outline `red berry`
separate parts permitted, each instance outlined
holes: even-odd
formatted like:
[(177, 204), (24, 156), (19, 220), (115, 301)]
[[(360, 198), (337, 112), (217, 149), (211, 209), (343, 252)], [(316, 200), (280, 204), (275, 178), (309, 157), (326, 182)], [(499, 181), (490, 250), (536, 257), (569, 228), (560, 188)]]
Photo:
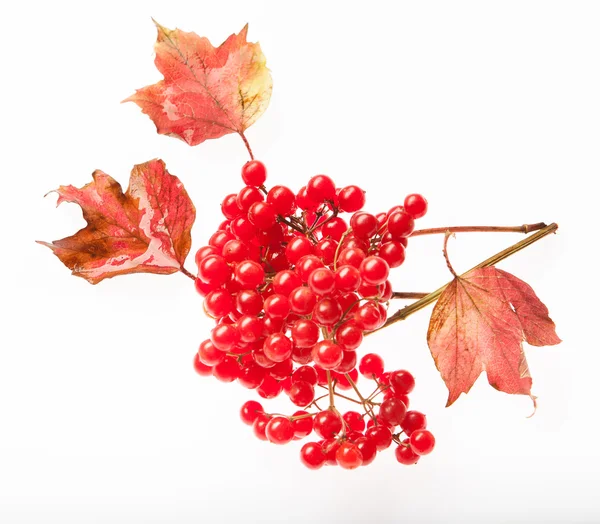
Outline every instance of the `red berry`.
[(312, 347), (318, 340), (320, 335), (318, 326), (311, 320), (301, 319), (294, 322), (291, 332), (291, 336), (294, 342), (298, 347), (305, 348)]
[(224, 284), (230, 277), (231, 271), (226, 261), (222, 256), (216, 255), (209, 255), (202, 260), (198, 269), (198, 277), (204, 282), (216, 286)]
[(313, 271), (309, 277), (308, 284), (311, 290), (318, 295), (326, 295), (332, 293), (335, 288), (336, 280), (335, 274), (328, 268), (322, 267)]
[(342, 361), (343, 357), (343, 351), (338, 345), (327, 339), (316, 344), (312, 350), (312, 354), (315, 364), (326, 370), (337, 368)]
[(343, 429), (343, 424), (338, 414), (331, 410), (325, 410), (317, 414), (313, 419), (313, 428), (316, 434), (325, 439), (334, 437)]
[(240, 370), (239, 364), (235, 358), (226, 356), (221, 362), (214, 366), (212, 372), (214, 377), (223, 382), (232, 382), (238, 377)]
[(214, 246), (210, 245), (208, 246), (204, 246), (198, 249), (195, 255), (195, 261), (197, 266), (199, 266), (203, 259), (210, 255), (220, 255), (220, 250)]
[(222, 289), (218, 289), (214, 291), (211, 291), (206, 297), (204, 301), (204, 308), (206, 313), (213, 318), (218, 319), (230, 314), (233, 309), (233, 300), (231, 294), (227, 291)]
[(274, 186), (269, 191), (267, 195), (267, 202), (271, 204), (278, 215), (289, 216), (295, 211), (296, 206), (294, 193), (286, 186)]
[(273, 288), (274, 292), (282, 295), (287, 296), (296, 288), (302, 285), (302, 281), (300, 277), (294, 272), (290, 270), (282, 270), (277, 273), (273, 278)]
[(329, 265), (333, 263), (335, 258), (335, 254), (337, 251), (338, 244), (336, 241), (329, 238), (320, 240), (315, 246), (314, 251), (315, 256), (321, 260), (324, 264)]
[(378, 354), (370, 353), (363, 356), (360, 361), (359, 366), (359, 370), (361, 374), (367, 378), (375, 378), (379, 376), (383, 373), (384, 369), (384, 363), (382, 358)]
[(222, 351), (216, 348), (213, 343), (209, 340), (205, 340), (199, 345), (198, 356), (200, 362), (210, 367), (214, 366), (219, 363), (225, 358), (226, 354)]
[(359, 268), (362, 262), (366, 257), (365, 253), (362, 249), (356, 248), (344, 248), (340, 253), (337, 262), (337, 267), (348, 265)]
[(412, 374), (405, 370), (398, 370), (390, 373), (389, 379), (389, 383), (392, 388), (396, 394), (401, 395), (406, 395), (410, 394), (413, 390), (415, 386), (415, 380)]
[(415, 225), (413, 217), (404, 211), (398, 211), (391, 215), (388, 220), (388, 230), (394, 240), (403, 237), (408, 237), (414, 230)]
[(207, 365), (206, 365), (199, 360), (199, 356), (197, 352), (194, 357), (193, 362), (194, 369), (198, 375), (203, 376), (208, 376), (212, 375), (212, 367)]
[(317, 302), (313, 311), (313, 319), (319, 324), (323, 326), (331, 326), (337, 323), (341, 319), (343, 312), (338, 302), (334, 299), (326, 297)]
[(308, 383), (313, 386), (317, 384), (317, 373), (314, 367), (304, 365), (297, 368), (293, 373), (291, 377), (293, 382), (304, 381)]
[(333, 200), (335, 196), (335, 185), (331, 178), (325, 175), (317, 175), (310, 179), (306, 187), (308, 197), (312, 200), (319, 203), (328, 200)]
[(392, 439), (392, 434), (389, 428), (381, 425), (371, 426), (373, 427), (368, 428), (365, 434), (368, 438), (372, 439), (376, 446), (378, 451), (386, 449), (391, 445)]
[(256, 202), (251, 205), (248, 211), (248, 218), (253, 225), (260, 230), (268, 230), (276, 223), (276, 214), (271, 204), (260, 201), (261, 202)]
[(308, 196), (306, 186), (301, 188), (296, 196), (296, 203), (300, 209), (306, 211), (310, 211), (314, 210), (319, 206), (319, 202), (315, 201)]
[(315, 293), (306, 287), (297, 287), (289, 296), (289, 302), (291, 311), (300, 315), (307, 315), (311, 313), (315, 306), (317, 299)]
[(270, 416), (263, 413), (260, 413), (255, 419), (252, 425), (253, 431), (256, 437), (266, 442), (267, 438), (265, 431), (266, 431), (266, 427), (270, 419)]
[(242, 211), (239, 206), (237, 202), (237, 194), (230, 194), (225, 197), (221, 204), (221, 209), (224, 216), (228, 219), (233, 219), (240, 215), (241, 215)]
[(400, 426), (407, 436), (410, 436), (414, 431), (426, 428), (427, 424), (426, 416), (422, 413), (417, 411), (407, 411), (403, 421), (401, 422)]
[(237, 265), (235, 269), (235, 277), (237, 281), (243, 289), (254, 289), (264, 282), (265, 273), (263, 267), (255, 261), (247, 260)]
[(405, 259), (405, 249), (403, 245), (398, 241), (392, 240), (381, 245), (379, 252), (379, 257), (386, 261), (390, 268), (395, 268), (401, 266)]
[(362, 209), (365, 203), (365, 192), (360, 187), (353, 185), (342, 188), (338, 195), (340, 211), (348, 212), (354, 212)]
[(244, 424), (248, 425), (252, 425), (260, 413), (264, 411), (261, 404), (253, 400), (249, 400), (243, 404), (240, 410), (240, 416)]
[(339, 242), (342, 236), (348, 228), (347, 224), (342, 218), (338, 217), (332, 217), (325, 223), (321, 226), (321, 231), (323, 238), (330, 238), (338, 242)]
[(250, 361), (241, 368), (238, 377), (238, 382), (244, 387), (251, 389), (255, 389), (259, 387), (264, 380), (267, 373), (265, 369), (253, 361)]
[[(287, 359), (276, 363), (273, 367), (269, 368), (269, 373), (275, 378), (282, 381), (286, 379), (290, 378), (293, 371), (293, 363), (290, 357)], [(281, 386), (285, 387), (286, 383)], [(289, 384), (291, 387), (291, 379)]]
[(302, 446), (300, 454), (301, 461), (307, 468), (311, 469), (316, 470), (320, 468), (325, 464), (326, 456), (320, 444), (313, 442), (308, 442)]
[(346, 373), (350, 371), (355, 368), (357, 361), (356, 351), (343, 351), (342, 359), (339, 365), (335, 368), (336, 372), (341, 373)]
[(325, 440), (321, 442), (322, 449), (326, 456), (326, 460), (325, 465), (332, 466), (336, 466), (337, 464), (336, 453), (341, 444), (341, 441), (335, 438), (331, 438)]
[(262, 319), (255, 316), (247, 315), (243, 315), (237, 320), (236, 325), (240, 335), (240, 340), (247, 343), (251, 343), (259, 340), (262, 336), (264, 328), (264, 322)]
[(385, 400), (382, 403), (379, 410), (379, 415), (383, 421), (392, 426), (399, 425), (404, 419), (406, 412), (406, 406), (398, 398), (393, 397)]
[(343, 418), (348, 428), (353, 431), (357, 431), (362, 432), (365, 428), (365, 422), (362, 416), (358, 412), (354, 411), (349, 411), (343, 414)]
[(313, 426), (313, 421), (312, 416), (304, 416), (309, 414), (308, 412), (301, 410), (294, 412), (292, 417), (295, 420), (292, 420), (292, 425), (294, 429), (294, 438), (297, 439), (305, 438), (307, 436), (312, 432)]
[(286, 248), (286, 257), (291, 264), (295, 264), (299, 259), (305, 256), (313, 253), (313, 245), (311, 241), (307, 238), (302, 236), (296, 236), (289, 242)]
[(294, 436), (294, 429), (290, 420), (286, 417), (276, 416), (269, 421), (266, 426), (265, 433), (268, 440), (272, 443), (281, 445), (290, 442)]
[(231, 263), (240, 262), (244, 260), (248, 257), (249, 251), (247, 245), (237, 239), (233, 239), (228, 241), (223, 247), (222, 251), (222, 255), (226, 262)]
[(405, 197), (404, 204), (404, 208), (406, 212), (416, 219), (423, 217), (427, 212), (428, 206), (428, 202), (422, 195), (418, 194), (411, 194)]
[(263, 309), (263, 298), (256, 290), (242, 290), (237, 294), (236, 301), (236, 308), (241, 314), (257, 316)]
[(374, 460), (376, 456), (377, 452), (377, 448), (374, 442), (371, 438), (363, 437), (356, 438), (355, 443), (362, 455), (363, 459), (362, 465), (365, 466), (371, 464)]
[(277, 397), (281, 392), (283, 388), (281, 382), (277, 380), (270, 375), (266, 375), (263, 381), (260, 386), (256, 389), (257, 393), (263, 398), (267, 399), (271, 399)]
[(426, 455), (432, 452), (435, 446), (435, 439), (432, 433), (425, 429), (419, 429), (412, 432), (410, 436), (410, 443), (411, 447), (415, 454), (420, 455), (418, 456)]
[(241, 175), (243, 180), (246, 185), (251, 186), (259, 186), (263, 185), (266, 180), (267, 175), (265, 166), (261, 161), (256, 160), (249, 161), (243, 166)]
[(234, 239), (233, 235), (226, 231), (217, 231), (210, 237), (209, 241), (209, 245), (217, 248), (220, 252), (226, 243), (230, 240)]
[(308, 364), (312, 362), (312, 347), (300, 347), (294, 344), (291, 357), (294, 362), (299, 364), (304, 365)]
[(256, 202), (260, 202), (264, 201), (263, 194), (255, 187), (247, 186), (241, 190), (238, 194), (236, 199), (237, 205), (241, 210), (243, 212), (247, 213), (252, 205)]
[(231, 232), (239, 239), (243, 241), (248, 241), (254, 238), (257, 232), (257, 229), (247, 217), (248, 216), (240, 216), (231, 221)]
[(351, 470), (360, 467), (363, 462), (362, 454), (355, 443), (345, 442), (344, 441), (336, 451), (336, 458), (337, 464), (341, 466), (342, 468)]
[(266, 316), (268, 317), (264, 317), (264, 330), (266, 334), (280, 333), (283, 329), (284, 325), (284, 320), (280, 318), (275, 318)]
[(292, 348), (292, 341), (282, 333), (273, 333), (264, 340), (263, 350), (266, 357), (275, 362), (281, 362), (287, 359), (291, 356)]
[(350, 221), (350, 227), (352, 228), (354, 235), (360, 239), (368, 239), (377, 233), (378, 225), (377, 219), (374, 215), (364, 212), (358, 212), (353, 215)]
[(389, 266), (386, 261), (378, 256), (369, 256), (362, 261), (360, 268), (360, 274), (363, 281), (371, 285), (379, 285), (384, 283), (387, 279), (389, 275)]
[(366, 331), (371, 331), (379, 327), (381, 320), (381, 313), (378, 306), (375, 302), (370, 301), (358, 307), (354, 314), (354, 321), (356, 325)]
[(273, 294), (268, 297), (264, 302), (264, 308), (265, 314), (272, 318), (283, 318), (287, 317), (290, 312), (290, 305), (287, 296), (280, 294)]
[(415, 454), (413, 450), (409, 444), (409, 440), (405, 439), (395, 450), (395, 455), (396, 459), (400, 464), (407, 465), (413, 465), (417, 463), (419, 459), (419, 455)]
[(361, 283), (361, 274), (358, 269), (350, 265), (345, 265), (338, 268), (335, 275), (335, 287), (340, 291), (345, 292), (354, 291), (358, 289)]
[(289, 397), (292, 402), (296, 405), (300, 407), (304, 407), (311, 403), (314, 400), (315, 394), (314, 386), (305, 381), (301, 380), (302, 381), (293, 381), (289, 393)]
[(336, 332), (336, 341), (344, 351), (354, 351), (359, 347), (363, 339), (363, 331), (350, 321), (341, 325)]
[(210, 337), (212, 342), (219, 350), (227, 352), (232, 350), (240, 340), (240, 334), (236, 327), (232, 325), (223, 323), (216, 326), (212, 329)]
[(316, 269), (324, 267), (324, 263), (315, 255), (306, 255), (297, 261), (296, 266), (296, 272), (303, 282), (308, 282), (310, 276)]

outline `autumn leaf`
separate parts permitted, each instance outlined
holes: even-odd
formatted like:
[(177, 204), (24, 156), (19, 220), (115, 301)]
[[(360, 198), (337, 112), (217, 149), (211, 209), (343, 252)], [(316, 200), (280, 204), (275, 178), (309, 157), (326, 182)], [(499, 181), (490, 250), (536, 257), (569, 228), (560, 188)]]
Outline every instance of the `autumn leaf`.
[(37, 241), (52, 249), (57, 257), (76, 275), (84, 278), (93, 284), (117, 275), (132, 273), (146, 273), (169, 274), (180, 271), (191, 246), (191, 230), (195, 217), (195, 209), (184, 187), (178, 178), (169, 174), (163, 161), (157, 159), (133, 167), (128, 190), (123, 194), (120, 184), (104, 172), (97, 170), (92, 175), (94, 180), (80, 189), (70, 186), (61, 186), (56, 191), (59, 195), (57, 206), (64, 201), (81, 205), (87, 226), (72, 236), (49, 243)]
[(158, 133), (180, 138), (190, 145), (197, 145), (208, 139), (217, 138), (230, 133), (242, 133), (260, 117), (268, 106), (272, 89), (272, 79), (259, 44), (246, 42), (247, 24), (238, 35), (233, 34), (220, 46), (216, 48), (206, 38), (177, 29), (170, 30), (155, 22), (158, 30), (155, 64), (164, 77), (162, 81), (138, 90), (123, 102), (133, 101), (154, 121)]
[(548, 315), (548, 310), (535, 294), (530, 286), (511, 274), (494, 267), (474, 269), (464, 276), (455, 278), (442, 293), (432, 313), (428, 333), (428, 343), (437, 367), (449, 390), (448, 406), (455, 402), (461, 393), (467, 393), (483, 370), (487, 373), (489, 383), (495, 388), (506, 393), (531, 395), (532, 380), (523, 349), (523, 340), (534, 346), (554, 345), (560, 342), (555, 330), (555, 325)]

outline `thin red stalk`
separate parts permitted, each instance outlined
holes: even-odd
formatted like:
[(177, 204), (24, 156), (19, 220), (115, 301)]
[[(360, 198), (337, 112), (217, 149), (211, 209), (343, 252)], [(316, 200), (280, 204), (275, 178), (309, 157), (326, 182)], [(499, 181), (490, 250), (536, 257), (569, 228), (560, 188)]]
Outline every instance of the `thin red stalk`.
[(250, 156), (251, 160), (254, 160), (254, 156), (250, 145), (246, 137), (243, 132), (239, 132), (239, 134), (243, 141), (247, 149)]
[(196, 279), (196, 277), (190, 272), (182, 266), (180, 269), (180, 273), (181, 272), (188, 277), (195, 281)]

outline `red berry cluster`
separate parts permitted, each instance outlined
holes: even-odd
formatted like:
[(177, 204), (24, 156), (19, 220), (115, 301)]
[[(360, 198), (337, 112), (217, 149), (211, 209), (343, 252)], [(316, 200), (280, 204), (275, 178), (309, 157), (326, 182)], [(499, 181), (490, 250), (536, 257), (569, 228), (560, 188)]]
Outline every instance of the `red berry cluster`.
[[(237, 194), (227, 195), (220, 206), (226, 219), (195, 256), (198, 269), (196, 289), (204, 298), (204, 311), (217, 322), (208, 339), (201, 343), (194, 362), (198, 374), (211, 375), (224, 382), (238, 381), (244, 387), (255, 390), (264, 399), (272, 399), (283, 391), (300, 410), (289, 416), (269, 415), (258, 402), (248, 401), (242, 408), (241, 416), (259, 438), (279, 444), (306, 437), (313, 431), (323, 440), (305, 444), (301, 451), (302, 462), (311, 469), (334, 463), (350, 470), (373, 461), (377, 451), (397, 443), (396, 455), (398, 462), (411, 465), (434, 448), (434, 437), (426, 428), (425, 415), (407, 410), (415, 379), (404, 369), (385, 373), (382, 360), (377, 354), (364, 355), (358, 363), (357, 352), (365, 333), (381, 328), (387, 320), (387, 303), (393, 295), (388, 272), (404, 263), (407, 239), (414, 230), (415, 219), (425, 215), (428, 203), (420, 194), (407, 195), (403, 204), (377, 216), (362, 211), (366, 193), (356, 185), (337, 189), (329, 176), (317, 175), (296, 193), (284, 185), (265, 190), (266, 168), (259, 160), (245, 163), (241, 173), (245, 186)], [(333, 402), (339, 398), (359, 404), (362, 412), (350, 411), (340, 415)], [(375, 391), (364, 397), (357, 388), (359, 374), (375, 381)], [(357, 400), (339, 392), (354, 390)], [(318, 406), (327, 396), (329, 404), (324, 410)], [(339, 214), (352, 213), (348, 222)]]

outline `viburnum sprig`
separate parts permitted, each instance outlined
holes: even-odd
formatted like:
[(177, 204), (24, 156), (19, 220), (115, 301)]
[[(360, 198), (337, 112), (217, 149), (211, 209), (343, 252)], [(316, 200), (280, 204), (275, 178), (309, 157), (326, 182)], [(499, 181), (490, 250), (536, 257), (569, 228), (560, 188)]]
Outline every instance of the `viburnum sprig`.
[[(266, 169), (263, 163), (254, 159), (243, 166), (242, 178), (246, 185), (236, 194), (227, 195), (220, 205), (225, 220), (195, 256), (198, 272), (196, 288), (204, 298), (204, 311), (216, 321), (209, 338), (201, 343), (195, 363), (197, 372), (228, 382), (236, 381), (268, 400), (284, 392), (299, 410), (289, 416), (269, 414), (257, 401), (248, 401), (242, 408), (242, 421), (251, 424), (257, 437), (280, 445), (309, 436), (313, 431), (323, 440), (305, 444), (300, 452), (303, 463), (314, 470), (327, 462), (351, 469), (373, 461), (377, 452), (396, 442), (398, 462), (415, 464), (420, 456), (433, 451), (434, 437), (426, 428), (425, 414), (407, 410), (415, 378), (405, 369), (385, 373), (383, 359), (377, 354), (356, 355), (365, 334), (383, 326), (393, 291), (389, 279), (390, 268), (398, 268), (404, 263), (408, 236), (414, 231), (415, 221), (427, 213), (427, 201), (419, 194), (407, 195), (402, 205), (376, 215), (361, 211), (365, 204), (365, 191), (355, 185), (338, 188), (327, 175), (315, 175), (296, 193), (286, 186), (265, 187)], [(359, 374), (375, 383), (373, 394), (363, 396), (357, 386)], [(335, 404), (336, 395), (358, 405), (359, 411), (339, 412)], [(355, 398), (340, 394), (339, 390), (354, 390)], [(322, 409), (318, 402), (328, 396), (329, 404)], [(328, 391), (318, 399), (319, 388)], [(347, 222), (341, 215), (351, 214)]]
[[(415, 229), (416, 221), (428, 212), (428, 202), (421, 194), (410, 194), (391, 209), (374, 214), (365, 212), (365, 191), (358, 185), (338, 187), (328, 175), (315, 175), (296, 191), (283, 184), (267, 188), (267, 166), (255, 158), (244, 131), (267, 109), (273, 83), (259, 44), (246, 42), (247, 26), (215, 49), (206, 38), (157, 25), (156, 64), (165, 79), (130, 96), (155, 123), (159, 133), (174, 136), (192, 145), (233, 132), (240, 135), (251, 159), (241, 168), (242, 187), (222, 199), (221, 210), (225, 220), (195, 255), (196, 273), (183, 267), (191, 245), (195, 209), (180, 180), (168, 172), (163, 161), (156, 159), (134, 167), (127, 191), (102, 170), (93, 172), (93, 181), (82, 188), (60, 186), (58, 200), (80, 204), (87, 226), (72, 236), (47, 244), (72, 272), (94, 284), (117, 275), (139, 272), (166, 274), (180, 272), (193, 279), (196, 290), (203, 298), (203, 311), (216, 322), (194, 356), (194, 369), (201, 375), (239, 384), (255, 392), (264, 400), (247, 400), (239, 415), (258, 438), (278, 445), (307, 438), (300, 451), (301, 462), (312, 470), (329, 464), (351, 469), (372, 463), (378, 453), (394, 444), (396, 461), (409, 466), (434, 450), (435, 439), (422, 412), (408, 409), (416, 380), (407, 369), (387, 370), (380, 354), (360, 350), (366, 336), (400, 321), (436, 301), (427, 336), (429, 348), (449, 391), (447, 406), (469, 390), (483, 370), (496, 390), (531, 396), (532, 382), (522, 343), (540, 346), (560, 343), (547, 309), (528, 284), (494, 265), (556, 230), (558, 225), (541, 223), (512, 227), (467, 226)], [(430, 293), (394, 290), (389, 273), (403, 265), (410, 236), (444, 234), (443, 254), (453, 281)], [(452, 265), (447, 248), (449, 234), (475, 231), (534, 233), (459, 276)], [(264, 402), (284, 393), (291, 405), (288, 413), (271, 413)], [(393, 299), (414, 299), (414, 303), (387, 315)]]

